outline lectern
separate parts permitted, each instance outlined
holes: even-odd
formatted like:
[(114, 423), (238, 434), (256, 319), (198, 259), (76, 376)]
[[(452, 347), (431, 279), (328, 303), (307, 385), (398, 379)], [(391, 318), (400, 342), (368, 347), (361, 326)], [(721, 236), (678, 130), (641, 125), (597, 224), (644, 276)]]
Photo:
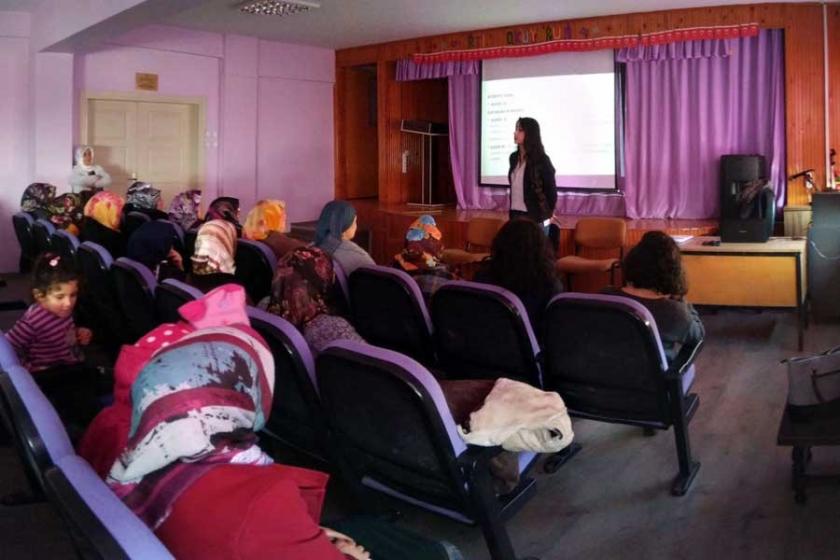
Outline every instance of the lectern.
[(443, 123), (434, 123), (430, 121), (410, 120), (402, 120), (400, 130), (405, 133), (422, 136), (421, 161), (421, 185), (420, 200), (410, 200), (407, 205), (430, 207), (441, 207), (447, 204), (435, 200), (435, 142), (438, 138), (448, 136), (448, 125)]

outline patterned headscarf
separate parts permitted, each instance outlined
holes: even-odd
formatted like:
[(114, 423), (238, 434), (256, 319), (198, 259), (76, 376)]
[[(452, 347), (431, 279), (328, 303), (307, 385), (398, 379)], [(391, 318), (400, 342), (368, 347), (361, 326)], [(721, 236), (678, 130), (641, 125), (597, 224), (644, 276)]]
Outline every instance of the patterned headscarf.
[(161, 196), (161, 191), (150, 184), (145, 182), (135, 181), (127, 190), (125, 200), (126, 204), (130, 204), (139, 209), (144, 209), (153, 210), (157, 209)]
[(205, 220), (224, 220), (239, 226), (239, 217), (240, 203), (238, 199), (233, 197), (219, 197), (210, 204), (206, 213)]
[(51, 215), (50, 220), (57, 228), (69, 230), (77, 235), (84, 216), (83, 207), (81, 197), (77, 194), (69, 193), (65, 193), (53, 199), (49, 205), (48, 209)]
[(285, 202), (278, 200), (261, 200), (257, 204), (247, 215), (243, 228), (243, 237), (253, 240), (259, 241), (263, 240), (272, 232), (282, 232), (285, 228), (286, 221)]
[(102, 191), (96, 193), (89, 199), (84, 208), (84, 216), (92, 219), (104, 226), (115, 231), (119, 231), (123, 207), (125, 203), (124, 199), (115, 193), (110, 191)]
[(31, 183), (25, 190), (21, 199), (21, 210), (25, 212), (35, 212), (40, 210), (46, 212), (50, 203), (55, 196), (56, 192), (56, 186), (46, 183)]
[(321, 248), (331, 256), (342, 242), (342, 235), (352, 224), (356, 216), (356, 212), (353, 206), (348, 202), (341, 200), (335, 200), (326, 204), (322, 210), (316, 228), (315, 245)]
[(440, 257), (443, 250), (442, 236), (433, 217), (429, 215), (421, 215), (411, 225), (406, 234), (405, 241), (405, 247), (401, 253), (395, 256), (396, 261), (406, 272), (434, 269), (440, 266)]
[(235, 274), (235, 254), (237, 238), (235, 226), (229, 222), (222, 220), (211, 220), (202, 225), (197, 232), (194, 253), (191, 258), (193, 266), (193, 273), (201, 275), (220, 273)]
[(271, 293), (268, 311), (282, 317), (300, 329), (308, 322), (322, 313), (331, 313), (328, 301), (329, 295), (335, 284), (335, 277), (332, 260), (324, 251), (316, 247), (300, 247), (287, 254), (279, 263), (272, 282)]
[(165, 521), (178, 497), (193, 483), (216, 465), (233, 463), (240, 464), (267, 465), (273, 461), (257, 446), (256, 432), (262, 428), (270, 414), (274, 385), (274, 359), (263, 339), (246, 324), (203, 328), (187, 334), (158, 351), (139, 373), (131, 388), (132, 411), (128, 445), (109, 473), (108, 482), (114, 492), (154, 531)]
[(192, 228), (199, 220), (199, 210), (201, 199), (201, 190), (189, 190), (176, 195), (170, 204), (169, 211), (169, 219), (178, 224), (186, 231)]

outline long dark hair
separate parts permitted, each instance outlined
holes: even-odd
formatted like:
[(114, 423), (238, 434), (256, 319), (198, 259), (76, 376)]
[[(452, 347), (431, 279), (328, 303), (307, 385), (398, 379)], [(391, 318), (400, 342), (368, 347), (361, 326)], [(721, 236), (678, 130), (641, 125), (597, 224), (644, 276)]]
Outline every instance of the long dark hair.
[(522, 117), (517, 120), (516, 126), (522, 129), (525, 134), (523, 146), (525, 151), (525, 159), (526, 165), (539, 202), (542, 207), (547, 207), (547, 203), (543, 189), (542, 178), (542, 168), (545, 163), (546, 157), (544, 148), (541, 137), (540, 126), (536, 119), (529, 117)]
[(491, 256), (487, 270), (494, 283), (515, 293), (542, 293), (553, 288), (556, 278), (554, 266), (554, 254), (542, 229), (534, 222), (524, 217), (508, 221), (499, 231), (493, 241), (491, 248)]
[(684, 296), (687, 292), (687, 286), (681, 262), (681, 253), (675, 241), (668, 235), (661, 231), (650, 231), (645, 233), (640, 242), (627, 253), (623, 264), (625, 280), (634, 287), (653, 290), (664, 295)]

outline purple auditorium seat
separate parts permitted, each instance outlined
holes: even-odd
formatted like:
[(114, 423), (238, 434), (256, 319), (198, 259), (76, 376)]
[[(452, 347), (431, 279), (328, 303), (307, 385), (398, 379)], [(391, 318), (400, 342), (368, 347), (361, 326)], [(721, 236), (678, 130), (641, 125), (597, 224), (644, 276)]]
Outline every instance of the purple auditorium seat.
[(674, 427), (679, 469), (671, 490), (674, 495), (684, 495), (698, 472), (700, 464), (692, 459), (687, 425), (700, 403), (697, 395), (687, 392), (694, 375), (692, 365), (703, 343), (684, 346), (670, 365), (666, 361), (654, 318), (644, 306), (632, 299), (618, 296), (566, 293), (554, 297), (547, 307), (545, 329), (545, 388), (560, 393), (572, 415), (583, 418), (664, 430)]
[(129, 212), (124, 216), (121, 230), (125, 238), (126, 239), (130, 238), (131, 234), (144, 224), (151, 221), (150, 216), (142, 212), (138, 212)]
[(330, 429), (330, 449), (344, 475), (361, 499), (366, 489), (372, 489), (464, 523), (478, 523), (482, 529), (493, 559), (514, 559), (514, 554), (503, 520), (511, 516), (535, 490), (535, 481), (524, 476), (536, 457), (529, 453), (520, 460), (521, 481), (518, 487), (504, 496), (496, 497), (492, 487), (488, 462), (501, 448), (467, 446), (459, 436), (440, 386), (430, 372), (415, 360), (396, 352), (353, 341), (339, 341), (328, 346), (316, 359), (317, 379), (322, 404)]
[(81, 558), (154, 560), (173, 559), (171, 554), (148, 527), (128, 508), (98, 476), (88, 463), (78, 456), (70, 455), (59, 460), (57, 467), (49, 470), (46, 475), (47, 492), (69, 529)]
[(25, 212), (19, 212), (14, 214), (12, 218), (14, 230), (20, 246), (19, 272), (24, 273), (29, 272), (37, 252), (33, 236), (32, 227), (34, 224), (34, 220), (31, 215)]
[(76, 256), (80, 243), (77, 237), (71, 233), (65, 230), (57, 230), (51, 237), (51, 245), (53, 250), (64, 258), (73, 263), (77, 263)]
[(36, 219), (32, 227), (32, 233), (35, 246), (36, 255), (39, 255), (44, 252), (51, 250), (51, 237), (55, 232), (55, 228), (53, 224), (47, 220), (43, 219)]
[(2, 332), (0, 330), (0, 370), (4, 370), (12, 366), (20, 365), (19, 360), (14, 350)]
[(248, 314), (252, 327), (259, 332), (271, 349), (275, 362), (275, 384), (272, 411), (263, 432), (270, 439), (298, 450), (321, 462), (327, 463), (326, 438), (326, 429), (315, 380), (315, 367), (310, 349), (300, 333), (292, 324), (278, 316), (253, 307), (248, 307)]
[(196, 288), (176, 279), (170, 278), (162, 281), (157, 287), (155, 291), (155, 299), (156, 315), (159, 323), (170, 323), (179, 321), (181, 319), (178, 309), (186, 303), (201, 298), (204, 294)]
[(430, 367), (435, 365), (432, 323), (421, 292), (415, 280), (402, 270), (380, 266), (363, 266), (354, 271), (349, 277), (349, 289), (353, 323), (360, 335), (369, 343), (394, 350), (409, 356)]
[(524, 381), (537, 387), (542, 387), (542, 377), (540, 361), (540, 347), (532, 330), (526, 310), (516, 295), (502, 288), (486, 284), (462, 281), (451, 281), (439, 288), (432, 299), (431, 310), (439, 366), (452, 379), (493, 379), (503, 377)]
[(74, 454), (74, 450), (63, 424), (54, 408), (27, 370), (20, 366), (11, 365), (0, 374), (0, 393), (3, 403), (0, 407), (7, 430), (12, 434), (27, 476), (36, 496), (42, 495), (45, 487), (44, 480), (44, 473), (61, 459)]
[(113, 262), (112, 256), (103, 246), (90, 241), (81, 242), (77, 254), (77, 261), (84, 280), (80, 293), (78, 307), (94, 330), (94, 339), (113, 349), (130, 340), (128, 325), (118, 304), (113, 280), (110, 273)]
[(184, 244), (185, 234), (183, 227), (179, 224), (171, 220), (165, 219), (160, 219), (156, 221), (165, 223), (170, 224), (175, 232), (179, 244), (180, 242), (179, 248), (183, 249)]
[(336, 260), (332, 258), (332, 262), (336, 280), (334, 299), (339, 314), (349, 317), (351, 313), (351, 308), (348, 276), (340, 263)]
[(131, 340), (136, 340), (159, 324), (156, 315), (155, 293), (157, 286), (157, 281), (154, 275), (148, 267), (137, 261), (124, 257), (120, 257), (111, 268), (118, 301), (123, 313), (127, 320)]
[(271, 284), (277, 264), (276, 256), (267, 245), (253, 240), (239, 239), (237, 243), (237, 248), (235, 257), (236, 267), (236, 278), (245, 287), (246, 291), (252, 302), (256, 303), (270, 294)]

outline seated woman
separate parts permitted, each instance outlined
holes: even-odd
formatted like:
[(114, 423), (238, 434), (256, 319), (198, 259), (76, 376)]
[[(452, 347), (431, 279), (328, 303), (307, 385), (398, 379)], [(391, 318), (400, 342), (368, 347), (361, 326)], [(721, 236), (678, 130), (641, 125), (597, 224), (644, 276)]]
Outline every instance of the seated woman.
[(192, 272), (188, 280), (190, 284), (202, 291), (206, 292), (227, 283), (239, 283), (235, 277), (235, 259), (237, 238), (235, 226), (231, 223), (223, 220), (212, 220), (202, 224), (197, 233), (194, 252), (191, 258), (192, 266)]
[(284, 318), (300, 330), (315, 355), (331, 342), (341, 339), (364, 341), (347, 320), (337, 314), (331, 300), (336, 288), (336, 282), (332, 261), (324, 251), (315, 247), (302, 247), (292, 251), (279, 263), (272, 284), (268, 311)]
[(201, 190), (194, 189), (178, 193), (173, 199), (170, 204), (168, 214), (168, 219), (180, 225), (185, 232), (198, 227), (201, 221), (199, 214), (201, 199)]
[(274, 360), (263, 339), (249, 327), (242, 288), (226, 286), (180, 309), (189, 326), (163, 325), (139, 341), (147, 348), (134, 347), (132, 368), (135, 372), (127, 405), (120, 410), (122, 425), (113, 424), (125, 439), (124, 449), (110, 469), (107, 481), (113, 490), (156, 534), (176, 558), (243, 558), (258, 557), (343, 559), (342, 551), (356, 558), (368, 558), (364, 551), (349, 538), (318, 527), (328, 476), (320, 472), (275, 464), (258, 446), (255, 432), (261, 429), (270, 414), (274, 384)]
[(114, 259), (124, 256), (126, 240), (120, 230), (124, 203), (123, 197), (109, 191), (99, 191), (89, 199), (84, 208), (84, 220), (82, 225), (80, 237), (82, 241), (91, 241), (104, 247)]
[(475, 281), (496, 285), (511, 291), (520, 298), (528, 314), (534, 332), (539, 336), (544, 311), (549, 300), (562, 291), (562, 284), (557, 276), (554, 266), (554, 255), (547, 238), (541, 227), (534, 222), (523, 217), (509, 221), (500, 229), (491, 246), (491, 257), (475, 275)]
[(242, 227), (240, 223), (240, 203), (238, 198), (225, 196), (217, 198), (212, 202), (208, 208), (204, 218), (205, 221), (216, 220), (224, 220), (234, 225), (238, 236), (241, 234)]
[(50, 214), (50, 221), (54, 224), (57, 229), (63, 229), (79, 237), (81, 225), (84, 219), (83, 206), (80, 195), (71, 193), (65, 193), (54, 198), (47, 207)]
[(349, 276), (357, 267), (376, 264), (366, 251), (352, 241), (357, 229), (357, 219), (356, 212), (352, 205), (346, 201), (336, 200), (326, 204), (322, 210), (316, 228), (315, 245), (320, 248), (339, 263), (344, 271)]
[(295, 248), (305, 246), (304, 242), (290, 237), (284, 234), (286, 222), (285, 202), (278, 200), (260, 200), (248, 214), (243, 227), (242, 236), (247, 239), (258, 241), (263, 243), (272, 249), (278, 261)]
[(168, 219), (168, 214), (162, 211), (163, 201), (161, 197), (161, 191), (149, 183), (136, 181), (127, 189), (123, 211), (126, 215), (130, 212), (138, 212), (147, 215), (151, 220)]
[(705, 334), (704, 327), (696, 311), (691, 304), (684, 300), (687, 288), (681, 262), (681, 253), (675, 241), (668, 235), (660, 231), (649, 231), (644, 235), (639, 243), (629, 251), (624, 260), (623, 267), (624, 279), (627, 285), (621, 288), (613, 287), (606, 287), (601, 293), (629, 297), (641, 303), (650, 311), (656, 322), (660, 338), (667, 358), (669, 362), (675, 358), (682, 345), (701, 341)]
[(31, 214), (36, 219), (49, 219), (51, 214), (49, 208), (56, 194), (56, 186), (46, 183), (31, 183), (25, 190), (21, 199), (21, 211)]
[(145, 265), (152, 271), (159, 282), (167, 278), (173, 278), (184, 281), (183, 258), (174, 248), (177, 238), (177, 234), (172, 224), (161, 221), (152, 221), (142, 225), (131, 235), (127, 243), (126, 256)]
[(455, 277), (440, 260), (443, 249), (442, 236), (433, 217), (429, 215), (422, 215), (413, 222), (406, 233), (404, 250), (395, 256), (395, 266), (410, 274), (415, 280), (420, 288), (427, 303), (435, 291), (442, 285)]

